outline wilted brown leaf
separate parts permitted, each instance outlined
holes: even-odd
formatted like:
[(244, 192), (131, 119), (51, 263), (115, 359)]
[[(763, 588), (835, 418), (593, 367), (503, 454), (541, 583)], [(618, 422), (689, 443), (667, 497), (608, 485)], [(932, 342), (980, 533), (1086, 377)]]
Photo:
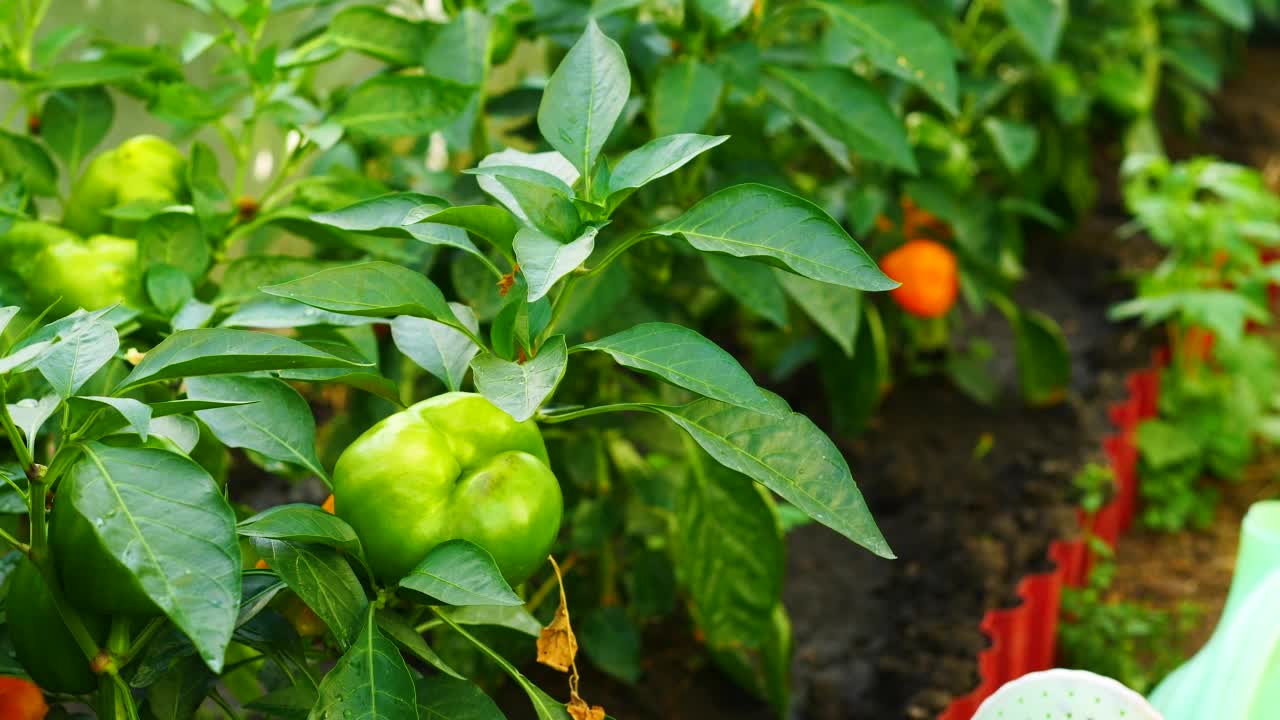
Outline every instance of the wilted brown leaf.
[(536, 661), (562, 672), (568, 672), (574, 663), (578, 645), (570, 624), (569, 616), (566, 605), (562, 602), (559, 606), (551, 623), (541, 630), (537, 643), (538, 654)]

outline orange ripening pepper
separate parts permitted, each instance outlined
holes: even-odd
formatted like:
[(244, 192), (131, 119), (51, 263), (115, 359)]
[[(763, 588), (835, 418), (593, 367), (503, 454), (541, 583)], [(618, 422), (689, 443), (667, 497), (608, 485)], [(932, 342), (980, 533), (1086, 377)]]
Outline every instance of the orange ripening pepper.
[(7, 720), (43, 720), (47, 715), (49, 708), (40, 689), (33, 683), (23, 678), (8, 676), (0, 676), (0, 718)]
[(917, 239), (908, 242), (883, 257), (881, 261), (881, 268), (885, 274), (902, 285), (891, 292), (892, 297), (905, 311), (920, 317), (931, 318), (944, 316), (955, 303), (958, 294), (959, 282), (957, 261), (953, 253), (945, 246), (932, 240)]

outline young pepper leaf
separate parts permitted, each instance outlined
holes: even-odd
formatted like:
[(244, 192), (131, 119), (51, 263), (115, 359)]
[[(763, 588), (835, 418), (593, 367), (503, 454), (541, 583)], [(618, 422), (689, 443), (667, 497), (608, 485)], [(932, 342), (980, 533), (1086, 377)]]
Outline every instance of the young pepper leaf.
[(361, 620), (369, 606), (364, 590), (349, 563), (335, 549), (322, 545), (301, 543), (264, 537), (252, 537), (253, 548), (269, 566), (328, 627), (342, 647), (351, 647), (353, 639), (360, 630)]
[(489, 352), (479, 355), (471, 363), (476, 387), (488, 400), (520, 422), (529, 419), (546, 400), (552, 395), (566, 371), (568, 352), (564, 337), (558, 334), (546, 341), (540, 349), (538, 355), (521, 364), (500, 359)]
[(631, 79), (624, 54), (618, 44), (603, 33), (592, 18), (583, 33), (548, 80), (537, 116), (539, 130), (548, 143), (566, 157), (585, 176), (589, 177), (596, 159), (613, 129), (629, 96)]
[(608, 353), (619, 364), (651, 374), (688, 390), (731, 404), (766, 413), (773, 411), (775, 407), (755, 384), (749, 373), (727, 352), (694, 330), (670, 323), (654, 322), (640, 324), (622, 332), (575, 346), (571, 351), (596, 350)]
[(419, 720), (418, 701), (413, 676), (396, 646), (376, 625), (374, 611), (370, 606), (359, 626), (359, 633), (352, 645), (320, 683), (317, 702), (308, 716), (309, 720), (325, 720), (329, 718), (350, 718), (354, 720)]
[(482, 548), (468, 541), (459, 539), (445, 542), (433, 548), (411, 573), (400, 581), (400, 586), (425, 594), (443, 603), (460, 606), (481, 605), (518, 606), (524, 602), (511, 588), (502, 575), (491, 555)]
[(886, 276), (871, 258), (838, 223), (819, 207), (798, 196), (762, 184), (739, 184), (714, 193), (677, 218), (649, 231), (662, 236), (681, 235), (698, 250), (758, 259), (816, 280), (862, 290), (880, 291), (894, 289), (898, 284)]
[(435, 319), (466, 332), (470, 331), (454, 314), (437, 286), (420, 273), (388, 262), (374, 261), (324, 270), (290, 282), (265, 287), (261, 290), (268, 294), (292, 299), (323, 310), (367, 317), (391, 317), (402, 315)]
[(609, 205), (616, 207), (620, 199), (619, 194), (636, 189), (674, 172), (701, 154), (729, 140), (727, 135), (714, 136), (686, 133), (659, 137), (630, 152), (621, 159), (611, 173), (609, 179)]
[(538, 230), (531, 228), (523, 228), (516, 234), (513, 245), (517, 261), (528, 284), (528, 302), (535, 302), (545, 296), (559, 280), (579, 267), (590, 257), (595, 247), (595, 239), (599, 229), (595, 227), (588, 227), (582, 234), (571, 242), (565, 243)]

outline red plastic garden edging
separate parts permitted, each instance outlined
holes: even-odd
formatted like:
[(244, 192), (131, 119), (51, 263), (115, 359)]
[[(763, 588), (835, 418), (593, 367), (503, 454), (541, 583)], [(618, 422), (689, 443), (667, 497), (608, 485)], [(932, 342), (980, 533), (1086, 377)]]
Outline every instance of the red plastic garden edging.
[(1052, 543), (1047, 554), (1055, 567), (1053, 571), (1030, 575), (1021, 580), (1016, 590), (1021, 603), (1014, 608), (992, 610), (985, 615), (980, 625), (992, 644), (978, 655), (980, 684), (973, 692), (955, 699), (937, 720), (970, 720), (982, 702), (1004, 684), (1028, 673), (1048, 669), (1054, 666), (1061, 594), (1062, 587), (1078, 587), (1085, 582), (1091, 562), (1090, 552), (1084, 538), (1094, 535), (1114, 547), (1119, 538), (1131, 525), (1138, 503), (1137, 466), (1138, 452), (1134, 436), (1139, 423), (1156, 415), (1159, 395), (1159, 371), (1167, 361), (1164, 351), (1156, 355), (1150, 368), (1132, 373), (1126, 378), (1127, 398), (1111, 407), (1109, 414), (1115, 431), (1103, 439), (1103, 449), (1116, 478), (1117, 492), (1112, 501), (1091, 516), (1080, 513), (1080, 539)]

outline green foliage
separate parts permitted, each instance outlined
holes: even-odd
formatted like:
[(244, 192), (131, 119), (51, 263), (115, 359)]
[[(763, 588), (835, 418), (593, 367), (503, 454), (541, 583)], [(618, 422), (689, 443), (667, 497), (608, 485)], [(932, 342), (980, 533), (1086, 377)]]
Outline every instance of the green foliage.
[(1058, 639), (1064, 667), (1085, 669), (1115, 679), (1137, 692), (1145, 693), (1185, 660), (1187, 637), (1198, 627), (1204, 610), (1192, 604), (1184, 603), (1171, 610), (1152, 608), (1139, 602), (1114, 599), (1109, 595), (1116, 570), (1109, 547), (1096, 539), (1091, 545), (1096, 559), (1087, 584), (1083, 588), (1064, 588)]

